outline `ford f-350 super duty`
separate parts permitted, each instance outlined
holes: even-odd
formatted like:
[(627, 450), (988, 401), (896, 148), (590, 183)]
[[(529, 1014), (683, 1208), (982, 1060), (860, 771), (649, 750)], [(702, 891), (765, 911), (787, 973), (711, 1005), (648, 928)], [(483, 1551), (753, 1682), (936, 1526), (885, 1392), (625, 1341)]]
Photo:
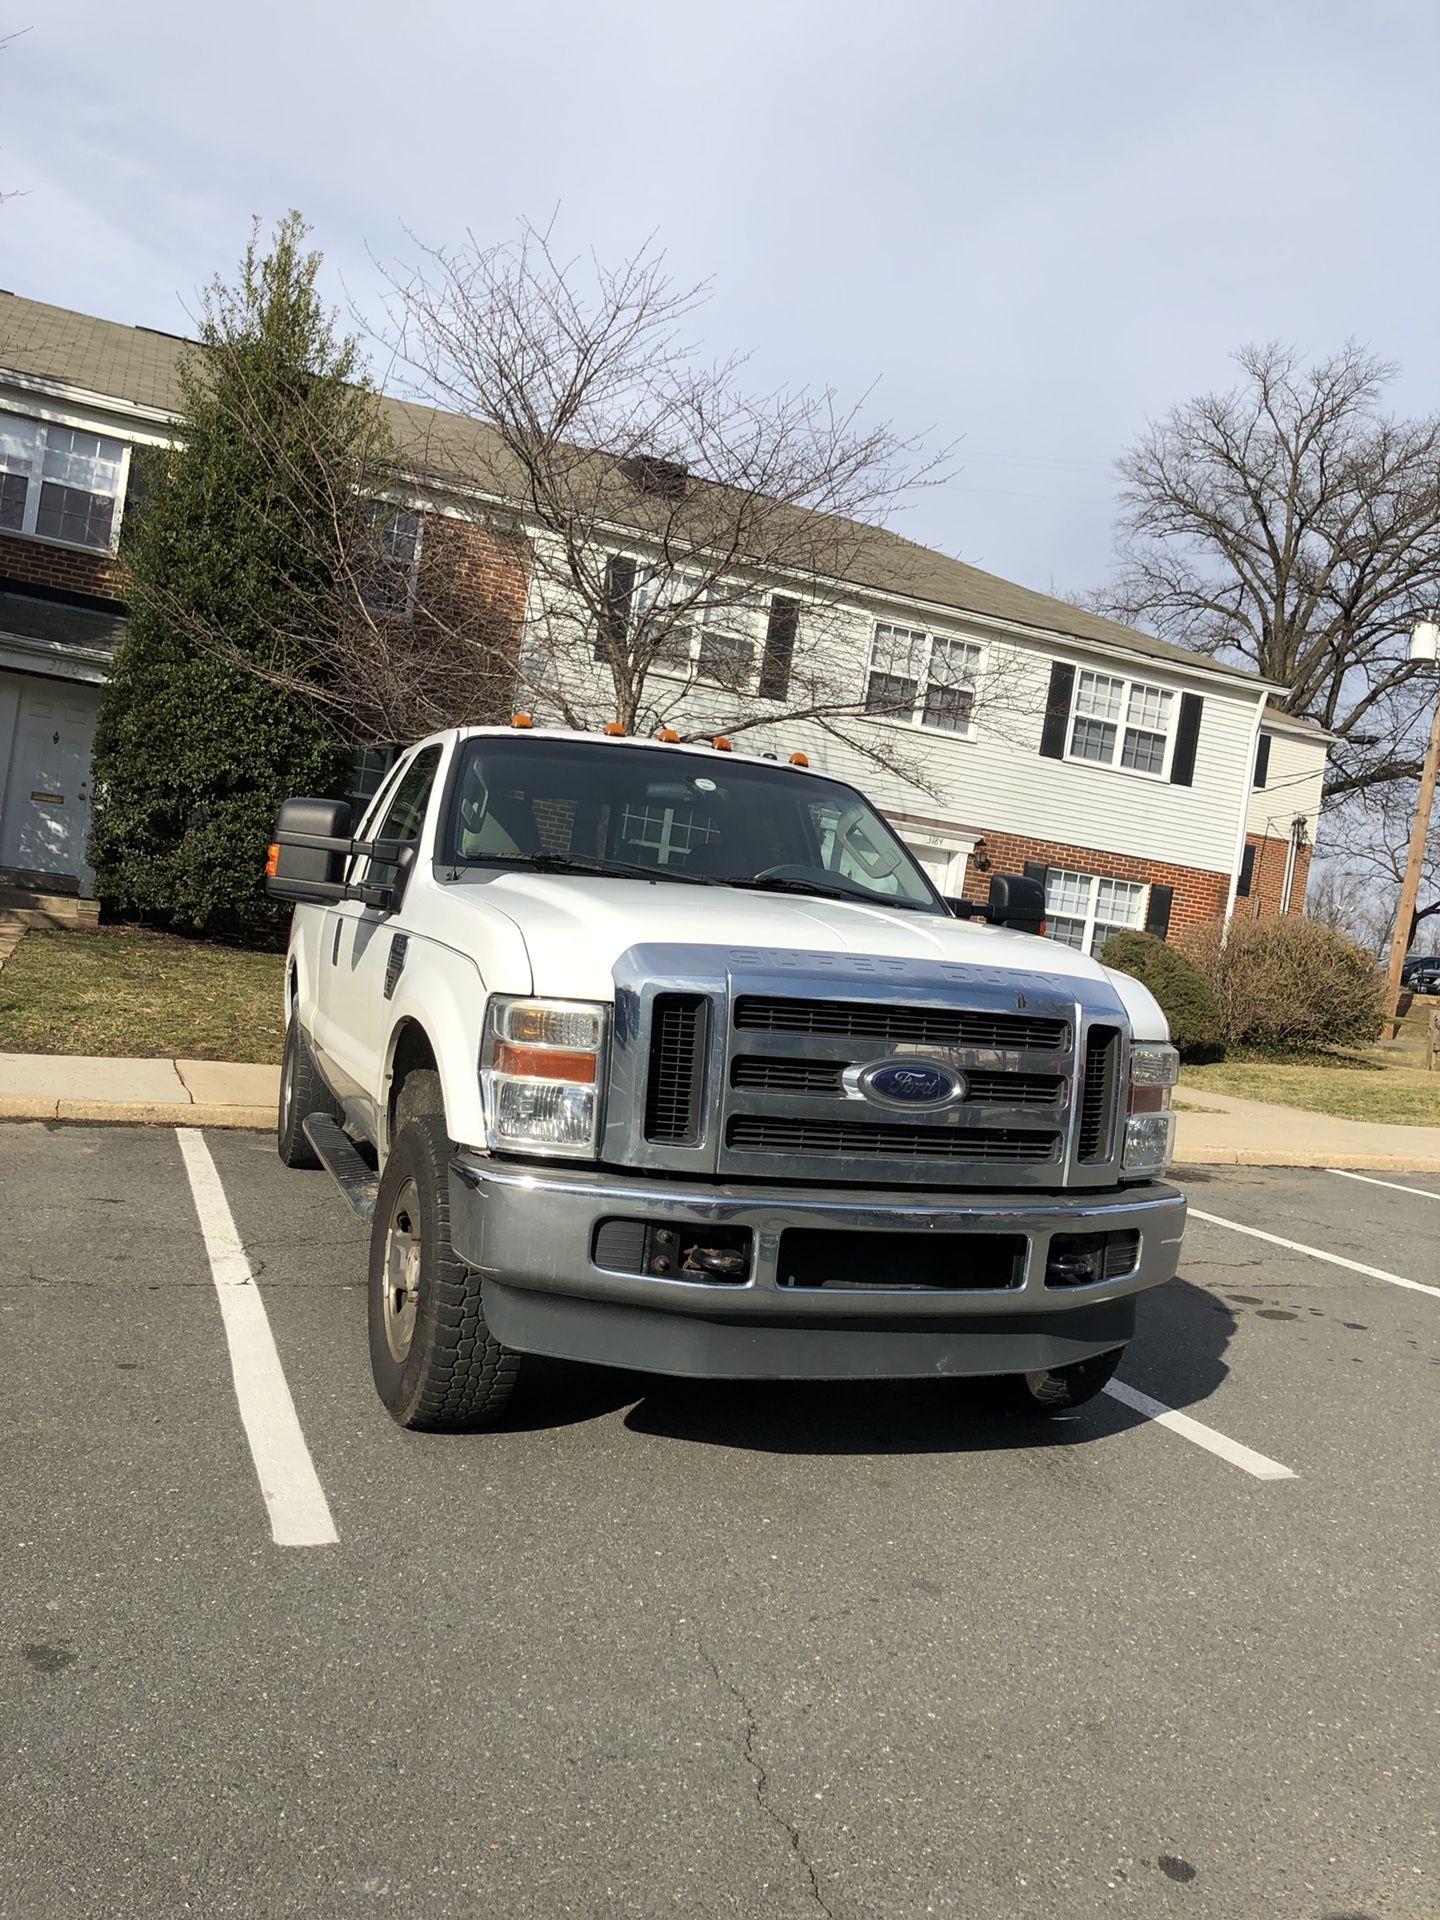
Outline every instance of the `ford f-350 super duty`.
[(479, 1426), (498, 1418), (530, 1353), (693, 1377), (825, 1379), (1001, 1375), (1020, 1404), (1044, 1411), (1075, 1406), (1105, 1385), (1134, 1326), (1136, 1296), (1176, 1272), (1186, 1205), (1167, 1183), (1176, 1059), (1159, 1006), (1141, 985), (1075, 950), (994, 920), (1039, 924), (1034, 882), (992, 881), (989, 921), (941, 898), (894, 832), (855, 788), (807, 768), (715, 747), (538, 729), (519, 719), (512, 727), (452, 729), (403, 753), (356, 827), (343, 802), (287, 801), (267, 868), (271, 893), (296, 903), (288, 953), (279, 1150), (287, 1167), (327, 1165), (371, 1224), (368, 1311), (373, 1372), (382, 1401), (405, 1426)]

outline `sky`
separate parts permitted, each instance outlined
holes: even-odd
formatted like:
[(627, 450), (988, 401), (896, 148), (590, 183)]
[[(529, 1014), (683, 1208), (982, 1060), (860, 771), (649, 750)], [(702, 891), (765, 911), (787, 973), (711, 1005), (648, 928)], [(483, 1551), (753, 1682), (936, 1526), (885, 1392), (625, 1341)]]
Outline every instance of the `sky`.
[(714, 280), (698, 331), (715, 355), (747, 349), (757, 384), (828, 384), (931, 446), (954, 445), (953, 473), (893, 521), (908, 536), (1038, 589), (1075, 594), (1110, 571), (1116, 457), (1150, 419), (1195, 393), (1231, 384), (1230, 351), (1245, 342), (1279, 337), (1319, 356), (1353, 335), (1403, 368), (1390, 399), (1399, 413), (1431, 412), (1440, 401), (1440, 194), (1434, 75), (1440, 72), (1440, 0), (884, 0), (746, 0), (495, 5), (494, 1), (254, 0), (245, 9), (183, 0), (0, 0), (0, 218), (0, 287), (116, 320), (186, 333), (203, 283), (234, 270), (252, 217), (305, 213), (334, 299), (377, 313), (380, 261), (403, 265), (423, 243), (511, 238), (521, 217), (557, 221), (563, 243), (616, 260), (654, 234), (679, 281)]

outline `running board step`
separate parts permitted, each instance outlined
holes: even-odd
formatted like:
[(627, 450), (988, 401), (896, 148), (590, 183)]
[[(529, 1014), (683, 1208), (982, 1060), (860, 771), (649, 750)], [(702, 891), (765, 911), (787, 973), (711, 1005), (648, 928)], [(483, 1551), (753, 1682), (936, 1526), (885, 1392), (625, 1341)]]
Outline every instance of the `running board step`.
[(334, 1119), (324, 1113), (313, 1113), (303, 1120), (303, 1130), (311, 1145), (357, 1215), (368, 1222), (373, 1216), (379, 1189), (379, 1176), (367, 1163), (351, 1139)]

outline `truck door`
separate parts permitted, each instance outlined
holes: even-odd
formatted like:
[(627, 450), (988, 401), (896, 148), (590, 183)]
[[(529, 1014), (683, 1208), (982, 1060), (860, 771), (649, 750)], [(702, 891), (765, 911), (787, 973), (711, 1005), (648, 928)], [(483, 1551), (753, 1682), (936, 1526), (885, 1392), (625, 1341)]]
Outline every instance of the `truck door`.
[[(393, 913), (352, 901), (340, 903), (327, 914), (319, 969), (318, 1014), (314, 1038), (328, 1078), (345, 1105), (348, 1116), (369, 1134), (374, 1127), (388, 1026), (386, 977), (408, 937), (406, 908), (410, 901), (408, 896)], [(366, 832), (367, 838), (409, 841), (418, 852), (443, 753), (439, 744), (420, 748), (400, 769)], [(353, 861), (350, 879), (380, 885), (392, 884), (400, 870), (395, 863), (361, 859)]]

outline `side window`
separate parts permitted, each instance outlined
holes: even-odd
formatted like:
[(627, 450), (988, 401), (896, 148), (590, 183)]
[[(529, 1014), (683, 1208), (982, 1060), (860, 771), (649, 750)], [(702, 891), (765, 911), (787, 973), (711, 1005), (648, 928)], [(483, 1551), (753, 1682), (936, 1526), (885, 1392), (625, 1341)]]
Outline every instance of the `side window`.
[[(402, 773), (370, 837), (378, 840), (419, 841), (441, 756), (441, 748), (437, 745), (425, 749), (416, 755)], [(400, 871), (396, 863), (373, 859), (367, 862), (361, 878), (370, 884), (389, 885)]]

